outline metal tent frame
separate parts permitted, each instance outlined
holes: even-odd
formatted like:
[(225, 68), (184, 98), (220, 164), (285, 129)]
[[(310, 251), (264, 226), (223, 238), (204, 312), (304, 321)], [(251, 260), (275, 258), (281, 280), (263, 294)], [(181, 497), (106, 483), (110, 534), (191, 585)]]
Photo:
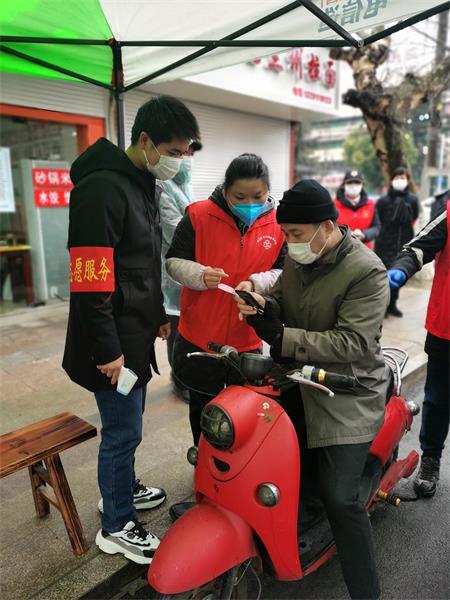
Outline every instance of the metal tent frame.
[[(346, 47), (363, 48), (392, 34), (433, 16), (450, 9), (450, 1), (441, 3), (404, 20), (384, 30), (364, 38), (355, 37), (330, 17), (311, 0), (295, 0), (289, 4), (246, 26), (218, 40), (161, 40), (129, 41), (85, 39), (53, 38), (22, 36), (0, 36), (0, 51), (81, 81), (110, 90), (114, 94), (117, 110), (117, 127), (118, 145), (125, 149), (125, 136), (123, 94), (159, 77), (216, 49), (223, 47), (293, 48), (298, 47)], [(112, 78), (111, 85), (24, 53), (5, 45), (5, 43), (27, 43), (40, 44), (110, 46), (112, 53)], [(330, 40), (242, 40), (238, 38), (280, 17), (302, 7), (309, 11), (338, 35), (340, 39)], [(152, 73), (129, 85), (124, 85), (122, 57), (122, 48), (127, 46), (168, 47), (200, 47), (200, 49)]]

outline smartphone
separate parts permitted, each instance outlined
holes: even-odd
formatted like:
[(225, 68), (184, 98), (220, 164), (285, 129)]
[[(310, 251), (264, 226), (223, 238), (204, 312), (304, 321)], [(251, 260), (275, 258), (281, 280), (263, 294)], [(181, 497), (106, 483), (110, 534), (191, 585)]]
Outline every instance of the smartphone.
[(247, 305), (257, 309), (256, 310), (258, 315), (263, 316), (264, 314), (264, 309), (254, 298), (250, 293), (242, 290), (235, 290), (235, 293), (241, 298), (242, 298)]

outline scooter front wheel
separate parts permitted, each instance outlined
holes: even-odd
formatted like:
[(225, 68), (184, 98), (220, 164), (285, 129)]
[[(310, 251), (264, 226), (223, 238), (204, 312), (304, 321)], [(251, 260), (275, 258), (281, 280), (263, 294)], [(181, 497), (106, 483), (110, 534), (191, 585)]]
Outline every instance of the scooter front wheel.
[(158, 600), (244, 600), (247, 596), (247, 570), (249, 566), (249, 561), (234, 567), (215, 579), (193, 590), (178, 594), (172, 595), (168, 595), (160, 594), (157, 596)]

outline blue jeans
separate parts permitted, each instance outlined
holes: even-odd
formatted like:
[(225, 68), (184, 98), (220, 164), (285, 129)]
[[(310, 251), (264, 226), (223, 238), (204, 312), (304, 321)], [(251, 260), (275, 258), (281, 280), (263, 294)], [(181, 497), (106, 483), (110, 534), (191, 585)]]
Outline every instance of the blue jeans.
[(145, 402), (146, 386), (131, 390), (128, 396), (123, 396), (115, 390), (96, 392), (95, 396), (100, 414), (102, 426), (98, 462), (98, 481), (103, 503), (102, 527), (106, 532), (113, 533), (121, 530), (128, 521), (137, 521), (137, 514), (133, 502), (133, 491), (136, 484), (134, 469), (134, 462), (135, 452), (142, 439), (142, 418)]
[(422, 411), (422, 417), (420, 435), (420, 443), (422, 452), (424, 456), (436, 458), (440, 458), (444, 447), (445, 441), (449, 431), (450, 403), (449, 366), (443, 361), (437, 359), (433, 356), (429, 355), (428, 359), (426, 383), (425, 384), (425, 394)]

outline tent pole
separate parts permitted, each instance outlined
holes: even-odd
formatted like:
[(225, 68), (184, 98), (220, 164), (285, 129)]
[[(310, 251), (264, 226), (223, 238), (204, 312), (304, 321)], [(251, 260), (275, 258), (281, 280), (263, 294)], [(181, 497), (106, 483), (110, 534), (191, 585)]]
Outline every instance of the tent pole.
[(118, 146), (125, 151), (125, 129), (124, 106), (123, 92), (124, 90), (124, 78), (122, 58), (122, 52), (120, 43), (113, 39), (110, 43), (113, 56), (113, 85), (115, 101), (116, 115), (117, 141)]
[(117, 141), (118, 145), (121, 149), (125, 150), (125, 131), (124, 110), (124, 106), (123, 93), (115, 91), (116, 114), (117, 134)]
[(365, 46), (369, 45), (403, 29), (429, 18), (435, 15), (450, 9), (450, 2), (445, 2), (430, 9), (423, 11), (396, 24), (364, 39), (364, 44)]

